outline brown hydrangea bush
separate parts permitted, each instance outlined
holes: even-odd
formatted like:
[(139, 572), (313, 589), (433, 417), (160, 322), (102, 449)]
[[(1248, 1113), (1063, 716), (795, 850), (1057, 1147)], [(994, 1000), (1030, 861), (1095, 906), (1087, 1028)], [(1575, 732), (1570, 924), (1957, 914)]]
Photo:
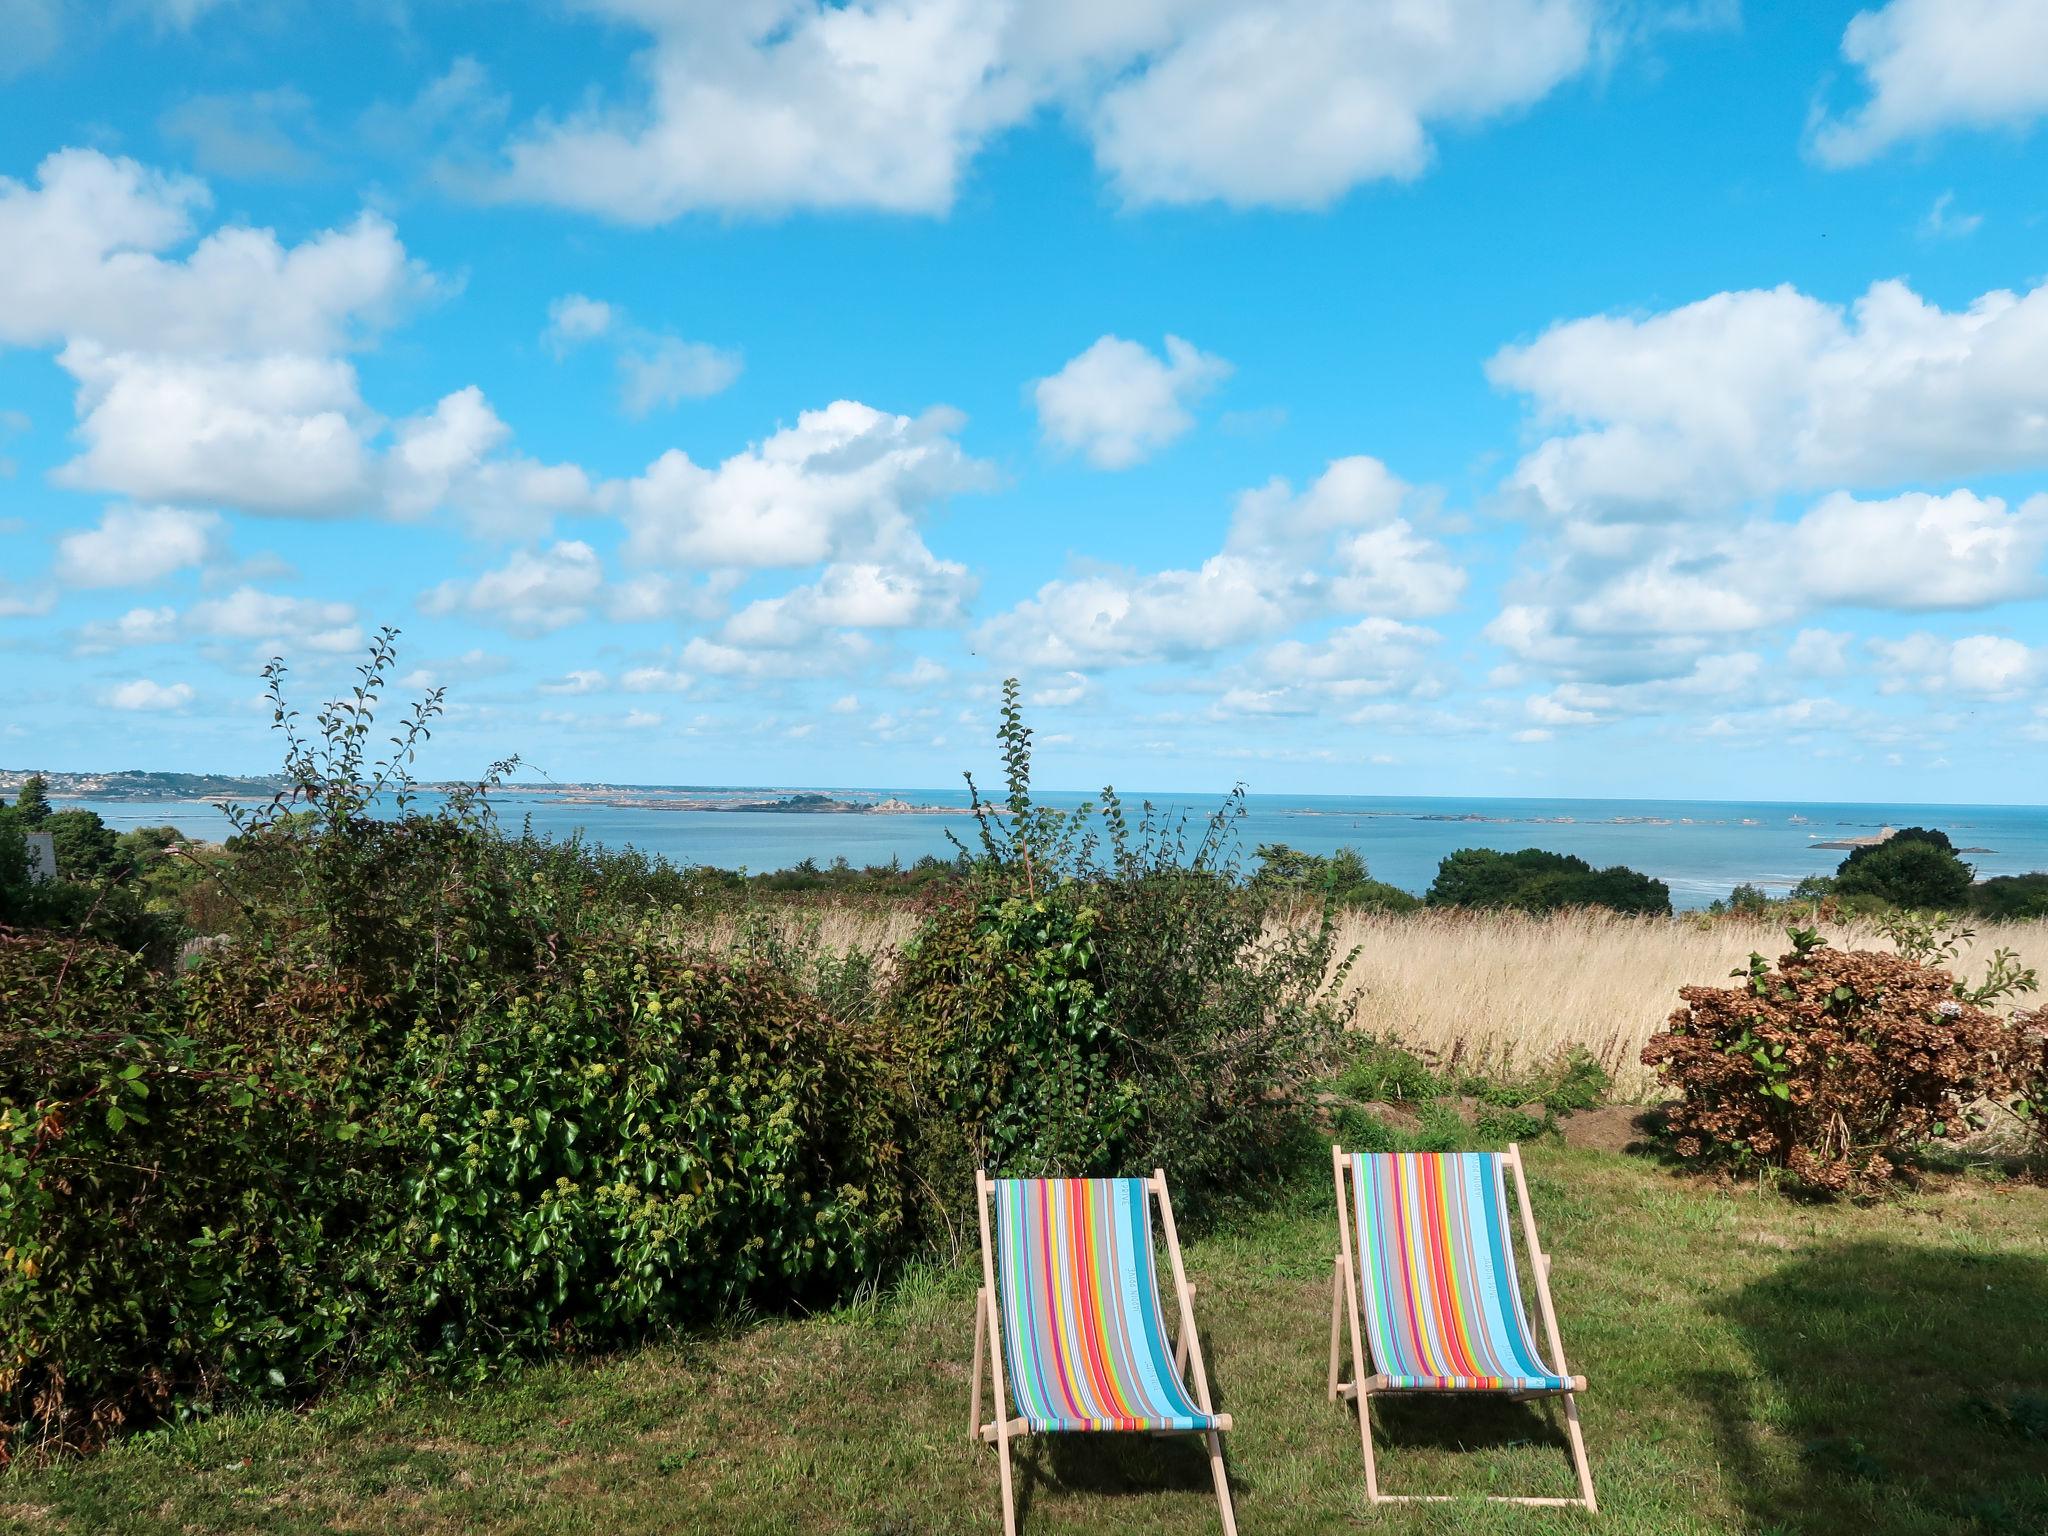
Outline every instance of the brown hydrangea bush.
[(1794, 947), (1771, 967), (1757, 954), (1731, 987), (1687, 987), (1667, 1029), (1647, 1044), (1641, 1058), (1678, 1097), (1667, 1112), (1676, 1152), (1688, 1159), (1784, 1169), (1809, 1189), (1865, 1195), (1887, 1182), (1904, 1153), (1916, 1145), (1968, 1133), (1973, 1105), (2018, 1091), (2028, 1050), (2025, 1028), (1967, 999), (1948, 970), (1898, 954), (1830, 949), (1811, 931), (1793, 930)]

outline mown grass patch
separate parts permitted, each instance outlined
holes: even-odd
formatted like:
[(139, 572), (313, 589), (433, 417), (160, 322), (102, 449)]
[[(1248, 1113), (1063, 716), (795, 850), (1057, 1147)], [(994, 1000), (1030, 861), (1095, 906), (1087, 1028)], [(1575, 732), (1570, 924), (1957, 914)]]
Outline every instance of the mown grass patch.
[[(1680, 1179), (1646, 1162), (1548, 1145), (1527, 1151), (1571, 1365), (1592, 1379), (1583, 1412), (1603, 1509), (1600, 1516), (1469, 1504), (1367, 1511), (1352, 1416), (1323, 1398), (1331, 1233), (1328, 1192), (1308, 1181), (1277, 1209), (1189, 1244), (1213, 1382), (1240, 1427), (1228, 1446), (1246, 1536), (1370, 1527), (1391, 1532), (1839, 1533), (1896, 1536), (2037, 1532), (2048, 1518), (2048, 1191), (1962, 1180), (1870, 1208), (1812, 1205)], [(135, 1437), (93, 1458), (0, 1478), (0, 1527), (35, 1532), (166, 1532), (843, 1533), (884, 1536), (1000, 1529), (994, 1460), (965, 1437), (971, 1275), (919, 1272), (880, 1303), (587, 1362), (536, 1367), (474, 1393), (400, 1382), (338, 1395), (307, 1412), (232, 1416)], [(1199, 1532), (1215, 1530), (1214, 1504), (1196, 1443), (1121, 1436), (1048, 1440), (1019, 1457), (1026, 1532)], [(1383, 1485), (1390, 1491), (1571, 1492), (1556, 1420), (1544, 1408), (1412, 1400), (1378, 1409)]]

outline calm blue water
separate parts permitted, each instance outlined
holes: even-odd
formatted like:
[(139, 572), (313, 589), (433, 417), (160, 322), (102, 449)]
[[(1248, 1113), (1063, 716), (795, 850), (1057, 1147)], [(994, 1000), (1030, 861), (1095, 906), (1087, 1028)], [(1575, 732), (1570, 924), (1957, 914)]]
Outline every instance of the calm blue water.
[[(1885, 825), (1939, 827), (1959, 846), (1991, 850), (1963, 855), (1984, 876), (2048, 869), (2048, 807), (1291, 796), (1251, 796), (1239, 832), (1245, 857), (1260, 843), (1283, 842), (1317, 854), (1352, 845), (1362, 852), (1375, 876), (1419, 893), (1427, 887), (1441, 858), (1460, 847), (1541, 848), (1580, 855), (1598, 866), (1625, 864), (1667, 881), (1677, 907), (1700, 907), (1742, 881), (1781, 891), (1807, 874), (1832, 872), (1845, 853), (1811, 848), (1815, 840), (1873, 833)], [(537, 832), (642, 848), (685, 862), (764, 871), (842, 856), (858, 865), (951, 852), (947, 827), (973, 845), (973, 823), (964, 815), (867, 816), (653, 810), (567, 803), (553, 795), (512, 792), (494, 798), (503, 824), (514, 829), (529, 815)], [(223, 815), (209, 804), (83, 801), (117, 829), (170, 823), (192, 836), (219, 840), (230, 831)], [(829, 791), (846, 798), (895, 794), (916, 804), (965, 804), (962, 791), (896, 789), (889, 791)], [(1202, 816), (1218, 801), (1176, 794), (1157, 803)], [(1047, 794), (1047, 803), (1073, 805), (1085, 796)]]

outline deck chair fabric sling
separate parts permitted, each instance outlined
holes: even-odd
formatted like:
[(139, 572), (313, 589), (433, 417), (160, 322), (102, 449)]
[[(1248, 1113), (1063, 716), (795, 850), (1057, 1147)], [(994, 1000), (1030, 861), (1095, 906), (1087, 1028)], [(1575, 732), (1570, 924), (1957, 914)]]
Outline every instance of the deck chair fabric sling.
[[(977, 1296), (969, 1433), (999, 1452), (1005, 1536), (1017, 1533), (1009, 1441), (1020, 1434), (1117, 1431), (1192, 1432), (1205, 1436), (1225, 1535), (1235, 1536), (1235, 1521), (1219, 1435), (1231, 1428), (1230, 1415), (1214, 1413), (1191, 1305), (1194, 1288), (1186, 1278), (1163, 1171), (1149, 1178), (1016, 1180), (976, 1175), (984, 1283)], [(1152, 1231), (1152, 1202), (1156, 1198), (1178, 1305), (1178, 1343), (1170, 1345), (1158, 1291)], [(985, 1362), (992, 1389), (993, 1418), (985, 1421), (980, 1408)]]
[[(1575, 1404), (1586, 1380), (1568, 1374), (1548, 1286), (1549, 1260), (1538, 1240), (1517, 1145), (1502, 1154), (1348, 1154), (1333, 1148), (1340, 1244), (1333, 1271), (1329, 1397), (1356, 1399), (1369, 1498), (1373, 1503), (1431, 1501), (1448, 1496), (1382, 1494), (1379, 1490), (1371, 1435), (1370, 1400), (1374, 1395), (1419, 1392), (1499, 1392), (1518, 1400), (1561, 1397), (1568, 1442), (1581, 1493), (1577, 1499), (1495, 1496), (1495, 1502), (1598, 1508)], [(1506, 1181), (1512, 1172), (1550, 1364), (1536, 1346), (1523, 1303), (1506, 1202)], [(1354, 1380), (1340, 1382), (1340, 1332), (1347, 1312)]]

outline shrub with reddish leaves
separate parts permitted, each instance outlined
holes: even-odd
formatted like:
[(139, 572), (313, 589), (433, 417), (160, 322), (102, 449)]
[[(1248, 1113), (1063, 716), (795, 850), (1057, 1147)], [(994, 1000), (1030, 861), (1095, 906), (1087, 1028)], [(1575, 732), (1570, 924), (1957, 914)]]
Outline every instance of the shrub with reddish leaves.
[(1687, 987), (1667, 1029), (1645, 1047), (1642, 1058), (1678, 1096), (1667, 1117), (1678, 1154), (1689, 1159), (1785, 1169), (1800, 1183), (1813, 1189), (1865, 1195), (1886, 1182), (1906, 1150), (1970, 1130), (1972, 1106), (2019, 1090), (2029, 1052), (2023, 1026), (1984, 1009), (1945, 969), (1891, 953), (1830, 950), (1816, 934), (1793, 930), (1794, 948), (1771, 967), (1757, 954), (1734, 987)]

